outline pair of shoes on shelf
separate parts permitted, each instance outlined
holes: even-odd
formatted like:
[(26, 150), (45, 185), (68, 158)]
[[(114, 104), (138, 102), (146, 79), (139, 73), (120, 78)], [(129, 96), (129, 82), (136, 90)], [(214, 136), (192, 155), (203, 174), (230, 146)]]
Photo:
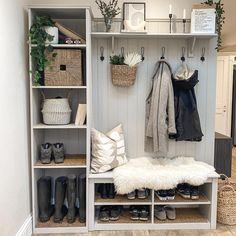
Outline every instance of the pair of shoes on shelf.
[(51, 161), (53, 157), (55, 162), (56, 163), (63, 163), (64, 161), (64, 147), (63, 143), (56, 143), (54, 144), (46, 143), (41, 145), (40, 150), (41, 153), (40, 158), (42, 164), (49, 164)]
[(115, 198), (116, 192), (115, 193), (115, 188), (114, 184), (110, 183), (105, 183), (107, 184), (100, 184), (98, 191), (100, 194), (101, 198), (105, 199), (107, 198), (111, 199)]
[(171, 220), (175, 220), (176, 218), (176, 212), (175, 208), (174, 208), (170, 206), (155, 206), (154, 211), (154, 216), (159, 220), (163, 221), (167, 219)]
[(148, 195), (148, 190), (144, 188), (140, 189), (139, 189), (131, 192), (127, 194), (127, 198), (130, 200), (134, 200), (137, 196), (138, 199), (145, 199), (147, 198), (149, 194)]
[(182, 183), (184, 184), (179, 184), (177, 187), (177, 191), (179, 195), (185, 199), (187, 199), (198, 200), (199, 198), (199, 187), (197, 186), (193, 186), (186, 183)]
[(112, 220), (110, 221), (115, 221), (119, 220), (122, 210), (122, 206), (102, 206), (100, 209), (99, 216), (99, 220), (107, 222), (106, 221)]
[(130, 219), (132, 220), (136, 220), (147, 221), (149, 218), (149, 208), (146, 206), (130, 206)]
[[(53, 221), (56, 223), (61, 223), (67, 214), (67, 222), (71, 223), (75, 222), (77, 214), (78, 212), (79, 216), (79, 220), (82, 224), (86, 222), (86, 174), (81, 174), (77, 179), (76, 175), (69, 175), (68, 177), (64, 176), (58, 177), (55, 182), (55, 191), (54, 195), (55, 201), (55, 205), (51, 205), (52, 191), (52, 178), (49, 176), (44, 176), (40, 178), (37, 182), (38, 209), (39, 215), (39, 220), (42, 222), (47, 222), (53, 214)], [(78, 188), (79, 209), (77, 209), (76, 204), (76, 200), (77, 190)], [(64, 204), (65, 199), (67, 199), (68, 209)]]
[(163, 201), (170, 200), (174, 200), (175, 198), (175, 189), (171, 189), (167, 190), (159, 190), (155, 191), (156, 198), (157, 196), (159, 200)]

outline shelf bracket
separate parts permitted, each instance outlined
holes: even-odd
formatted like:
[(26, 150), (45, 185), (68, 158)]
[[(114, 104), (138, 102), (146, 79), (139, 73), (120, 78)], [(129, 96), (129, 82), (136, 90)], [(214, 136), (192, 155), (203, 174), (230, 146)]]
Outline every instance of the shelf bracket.
[(111, 42), (112, 46), (111, 44), (112, 48), (111, 46), (112, 50), (112, 54), (114, 54), (114, 46), (115, 42), (114, 44), (115, 38), (113, 35), (111, 38)]
[(189, 58), (193, 58), (194, 56), (194, 51), (196, 43), (196, 37), (191, 37), (193, 38), (188, 39), (188, 56)]

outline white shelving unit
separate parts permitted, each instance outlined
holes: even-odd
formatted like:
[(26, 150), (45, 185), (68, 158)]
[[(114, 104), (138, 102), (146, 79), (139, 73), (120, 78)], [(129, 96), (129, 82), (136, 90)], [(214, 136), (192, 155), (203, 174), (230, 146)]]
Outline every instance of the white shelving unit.
[[(49, 15), (52, 19), (71, 24), (72, 29), (77, 30), (77, 24), (79, 33), (82, 28), (82, 33), (86, 40), (86, 44), (77, 45), (77, 44), (70, 45), (64, 44), (53, 44), (53, 48), (74, 49), (80, 49), (86, 51), (86, 78), (83, 79), (87, 82), (84, 86), (35, 86), (32, 81), (32, 76), (30, 73), (30, 95), (31, 117), (31, 152), (32, 174), (32, 197), (33, 219), (33, 233), (79, 233), (88, 231), (88, 217), (85, 223), (80, 223), (78, 219), (72, 224), (68, 224), (65, 217), (62, 223), (54, 223), (51, 217), (49, 222), (43, 223), (39, 222), (38, 218), (37, 181), (41, 176), (51, 176), (54, 182), (58, 176), (66, 176), (72, 174), (78, 175), (85, 172), (88, 177), (90, 158), (90, 138), (91, 116), (91, 38), (91, 15), (90, 8), (86, 7), (62, 7), (42, 5), (38, 6), (29, 6), (29, 29), (32, 24), (35, 16), (44, 15)], [(72, 91), (70, 96), (72, 112), (72, 122), (68, 125), (46, 125), (42, 123), (41, 106), (42, 99), (41, 94), (42, 90), (47, 97), (61, 96), (65, 97), (68, 91)], [(66, 154), (64, 163), (56, 164), (53, 161), (49, 164), (41, 164), (39, 159), (40, 153), (40, 145), (46, 142), (54, 143), (59, 142), (64, 143)], [(87, 114), (86, 125), (78, 126), (74, 124), (78, 103), (87, 103)], [(33, 61), (29, 54), (29, 71), (33, 70)], [(88, 216), (88, 202), (86, 199), (86, 215)], [(53, 190), (52, 202), (54, 202), (54, 188)], [(29, 50), (36, 45), (29, 45)], [(88, 179), (86, 179), (86, 186), (88, 186)], [(86, 195), (88, 198), (88, 192), (86, 188)]]

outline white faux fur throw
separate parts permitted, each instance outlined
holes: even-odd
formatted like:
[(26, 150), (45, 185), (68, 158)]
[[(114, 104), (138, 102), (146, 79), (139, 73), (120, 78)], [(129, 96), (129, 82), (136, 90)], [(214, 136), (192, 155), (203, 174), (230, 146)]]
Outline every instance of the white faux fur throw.
[(198, 186), (204, 184), (210, 175), (214, 173), (215, 169), (211, 166), (207, 164), (202, 162), (196, 161), (191, 157), (177, 157), (169, 159), (167, 158), (160, 158), (142, 157), (140, 158), (130, 159), (128, 163), (122, 166), (118, 167), (113, 171), (113, 175), (115, 187), (118, 194), (126, 194), (136, 189), (143, 188), (147, 188), (156, 190), (165, 189), (169, 189), (174, 188), (180, 183), (187, 183)]

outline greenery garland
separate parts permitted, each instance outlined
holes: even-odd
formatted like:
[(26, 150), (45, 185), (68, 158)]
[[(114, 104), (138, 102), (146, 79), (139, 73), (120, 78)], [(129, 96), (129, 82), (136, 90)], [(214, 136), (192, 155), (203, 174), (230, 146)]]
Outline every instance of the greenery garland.
[(204, 2), (204, 3), (210, 6), (215, 6), (216, 14), (216, 31), (218, 35), (217, 48), (218, 52), (222, 45), (222, 40), (221, 35), (222, 37), (222, 32), (223, 24), (225, 23), (225, 19), (224, 15), (225, 11), (224, 8), (224, 4), (220, 2), (222, 1), (220, 0), (219, 0), (216, 2), (215, 2), (212, 0), (208, 0)]

